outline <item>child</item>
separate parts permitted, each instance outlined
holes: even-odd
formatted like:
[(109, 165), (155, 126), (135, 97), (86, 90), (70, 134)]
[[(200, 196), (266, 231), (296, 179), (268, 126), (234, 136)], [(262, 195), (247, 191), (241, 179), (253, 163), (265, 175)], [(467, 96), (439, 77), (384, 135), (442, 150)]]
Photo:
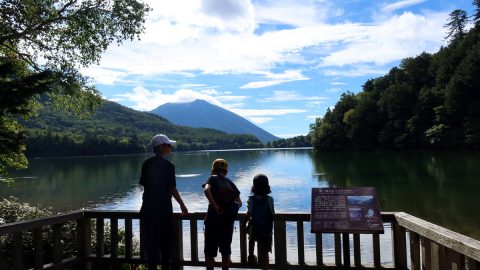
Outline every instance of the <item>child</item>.
[[(269, 258), (268, 253), (271, 252), (274, 209), (274, 202), (272, 197), (268, 195), (271, 191), (267, 176), (263, 174), (259, 174), (254, 177), (251, 191), (252, 195), (248, 197), (247, 206), (247, 213), (245, 218), (242, 223), (242, 227), (244, 231), (246, 230), (249, 235), (249, 253), (248, 260), (250, 264), (255, 261), (254, 251), (255, 243), (257, 241), (258, 258), (262, 269), (268, 269), (269, 265)], [(246, 224), (248, 220), (248, 229)]]
[(212, 163), (211, 175), (203, 185), (204, 191), (209, 203), (208, 208), (207, 215), (205, 219), (205, 246), (204, 250), (207, 270), (213, 269), (214, 263), (214, 259), (217, 255), (219, 249), (222, 256), (222, 269), (225, 270), (230, 266), (231, 245), (235, 219), (238, 211), (242, 204), (239, 196), (240, 192), (234, 183), (226, 177), (228, 170), (228, 164), (226, 160), (222, 159), (217, 159)]

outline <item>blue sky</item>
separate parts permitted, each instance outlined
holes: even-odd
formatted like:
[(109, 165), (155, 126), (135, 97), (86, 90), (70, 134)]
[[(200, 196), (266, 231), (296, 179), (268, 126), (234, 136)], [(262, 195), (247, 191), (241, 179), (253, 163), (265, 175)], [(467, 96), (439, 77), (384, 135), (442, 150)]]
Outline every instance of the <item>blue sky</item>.
[(85, 75), (89, 76), (105, 98), (137, 110), (148, 111), (168, 102), (189, 102), (199, 98), (237, 113), (269, 132), (280, 137), (289, 137), (307, 134), (316, 117), (323, 117), (328, 107), (334, 106), (343, 92), (349, 91), (357, 93), (366, 80), (384, 75), (391, 68), (398, 65), (401, 59), (415, 56), (422, 52), (436, 52), (442, 45), (446, 45), (444, 26), (448, 19), (448, 14), (455, 9), (464, 9), (471, 15), (473, 10), (472, 0), (405, 0), (401, 1), (325, 0), (263, 0), (259, 1), (243, 0), (147, 0), (152, 9), (145, 24), (146, 29), (140, 41), (126, 42), (119, 46), (111, 46), (103, 55), (99, 64), (82, 70)]

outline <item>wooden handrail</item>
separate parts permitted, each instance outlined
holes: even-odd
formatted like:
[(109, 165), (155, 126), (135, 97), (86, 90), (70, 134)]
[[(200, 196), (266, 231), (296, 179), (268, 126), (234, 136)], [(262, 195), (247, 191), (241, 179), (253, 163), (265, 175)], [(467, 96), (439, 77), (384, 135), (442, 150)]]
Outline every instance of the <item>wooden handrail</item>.
[(63, 213), (51, 216), (34, 219), (32, 220), (15, 222), (6, 224), (0, 225), (0, 235), (22, 231), (25, 231), (52, 225), (55, 224), (64, 223), (69, 221), (73, 221), (81, 219), (84, 217), (84, 211), (78, 210), (80, 211), (75, 211), (68, 213)]
[(480, 241), (474, 239), (429, 222), (403, 212), (399, 212), (394, 214), (396, 220), (399, 225), (404, 228), (439, 244), (445, 247), (480, 262)]

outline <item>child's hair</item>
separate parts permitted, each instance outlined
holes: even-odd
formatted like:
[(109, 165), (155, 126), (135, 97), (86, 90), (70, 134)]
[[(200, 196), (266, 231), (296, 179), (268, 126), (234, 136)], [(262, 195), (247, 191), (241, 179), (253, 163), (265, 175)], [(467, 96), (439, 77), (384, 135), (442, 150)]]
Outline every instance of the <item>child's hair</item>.
[(256, 195), (263, 196), (271, 193), (271, 190), (269, 185), (268, 178), (266, 175), (262, 174), (258, 174), (254, 177), (253, 181), (253, 185), (251, 189), (251, 193)]

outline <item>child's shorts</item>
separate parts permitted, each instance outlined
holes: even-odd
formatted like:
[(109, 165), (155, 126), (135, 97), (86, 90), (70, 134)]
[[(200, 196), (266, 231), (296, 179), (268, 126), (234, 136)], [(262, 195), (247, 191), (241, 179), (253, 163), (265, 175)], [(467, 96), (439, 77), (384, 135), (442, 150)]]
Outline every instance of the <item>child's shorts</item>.
[(206, 256), (213, 257), (217, 257), (217, 251), (219, 250), (223, 257), (231, 255), (231, 246), (234, 224), (233, 220), (232, 222), (222, 223), (205, 223), (205, 241), (204, 252)]

